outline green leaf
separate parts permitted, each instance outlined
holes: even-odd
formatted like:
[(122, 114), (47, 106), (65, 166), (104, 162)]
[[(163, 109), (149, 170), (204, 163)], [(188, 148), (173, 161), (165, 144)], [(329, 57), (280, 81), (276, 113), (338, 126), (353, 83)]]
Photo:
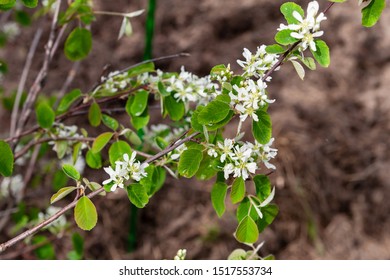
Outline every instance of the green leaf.
[(216, 172), (217, 174), (216, 164), (216, 160), (213, 158), (207, 155), (207, 153), (204, 153), (203, 158), (203, 160), (202, 160), (199, 168), (196, 174), (196, 177), (200, 180), (208, 180), (215, 176)]
[(258, 115), (258, 120), (257, 122), (253, 121), (252, 124), (252, 132), (254, 137), (258, 142), (262, 144), (266, 144), (270, 141), (272, 134), (272, 126), (270, 116), (265, 112), (259, 109), (256, 113), (257, 117)]
[(256, 211), (252, 205), (251, 207), (251, 203), (248, 198), (249, 197), (245, 197), (241, 202), (238, 207), (237, 209), (236, 216), (238, 222), (242, 221), (245, 217), (249, 215), (254, 221), (258, 219), (259, 217)]
[(148, 194), (147, 193), (145, 189), (141, 184), (136, 183), (128, 186), (126, 188), (130, 202), (136, 206), (138, 208), (144, 208), (147, 204), (149, 200)]
[(83, 255), (84, 249), (84, 240), (82, 236), (78, 233), (77, 232), (72, 234), (72, 244), (75, 251), (75, 252), (81, 256)]
[(64, 141), (56, 141), (55, 144), (57, 155), (58, 158), (61, 159), (64, 157), (67, 151), (68, 147), (68, 141), (62, 140)]
[(362, 25), (366, 27), (371, 27), (375, 25), (379, 19), (382, 13), (382, 12), (386, 6), (386, 1), (384, 0), (371, 0), (371, 2), (366, 7), (362, 9)]
[(165, 97), (165, 96), (169, 96), (171, 93), (167, 91), (166, 87), (165, 86), (162, 82), (158, 82), (158, 89), (161, 95)]
[(288, 2), (281, 5), (280, 10), (281, 12), (284, 16), (288, 24), (299, 24), (300, 22), (293, 16), (293, 12), (295, 11), (298, 12), (304, 19), (304, 12), (302, 8), (297, 4), (292, 2)]
[(261, 211), (263, 215), (263, 218), (256, 221), (259, 232), (261, 232), (273, 222), (279, 211), (278, 207), (277, 206), (273, 204), (270, 204), (266, 206), (261, 208)]
[(237, 177), (234, 181), (232, 187), (230, 197), (233, 204), (235, 204), (242, 201), (245, 196), (245, 190), (246, 192), (245, 185), (245, 181), (241, 178), (243, 177)]
[(277, 44), (275, 44), (267, 46), (265, 50), (266, 50), (267, 53), (272, 54), (281, 54), (285, 52), (286, 50), (281, 46)]
[(76, 61), (81, 60), (88, 56), (91, 50), (92, 46), (92, 36), (90, 31), (84, 28), (76, 27), (69, 35), (65, 43), (64, 51), (66, 56), (69, 60)]
[(118, 121), (115, 119), (105, 114), (102, 114), (102, 120), (103, 124), (107, 126), (109, 128), (115, 131), (118, 129), (119, 125)]
[(139, 116), (144, 112), (147, 107), (148, 101), (149, 92), (148, 92), (144, 90), (140, 90), (135, 94), (134, 101), (133, 101), (131, 106), (130, 111), (133, 116)]
[(246, 216), (239, 224), (235, 234), (236, 239), (240, 242), (245, 243), (251, 244), (255, 243), (258, 239), (259, 232), (256, 224), (253, 219), (249, 216)]
[(149, 190), (148, 193), (149, 196), (153, 195), (158, 191), (159, 191), (164, 184), (166, 179), (166, 171), (163, 167), (159, 166), (155, 166), (152, 178), (152, 185), (151, 185)]
[(13, 172), (14, 160), (14, 156), (10, 147), (8, 143), (2, 140), (0, 140), (0, 174), (5, 177), (7, 177), (11, 176)]
[(143, 115), (137, 116), (132, 116), (131, 118), (131, 122), (133, 126), (136, 130), (138, 130), (144, 127), (148, 124), (150, 119), (150, 114), (149, 116), (148, 110), (146, 110), (141, 114)]
[(181, 120), (184, 115), (185, 111), (185, 106), (183, 102), (179, 100), (177, 100), (171, 95), (169, 96), (164, 97), (164, 103), (163, 101), (165, 111), (167, 112), (169, 116), (173, 121), (177, 121)]
[(137, 76), (144, 73), (151, 72), (155, 70), (155, 67), (153, 62), (146, 62), (148, 63), (143, 63), (128, 70), (128, 75), (130, 78), (133, 77)]
[(74, 165), (75, 164), (76, 164), (78, 158), (80, 153), (80, 151), (82, 144), (81, 142), (78, 142), (73, 145), (72, 160)]
[(93, 102), (89, 108), (88, 117), (90, 124), (94, 127), (96, 127), (100, 125), (102, 116), (100, 106), (95, 102)]
[(101, 151), (108, 143), (111, 139), (113, 137), (114, 133), (110, 132), (106, 132), (101, 134), (94, 140), (94, 141), (92, 145), (92, 151), (93, 153), (97, 153)]
[(34, 245), (45, 244), (41, 246), (36, 247), (38, 248), (34, 250), (34, 252), (38, 259), (43, 260), (51, 260), (55, 259), (55, 251), (53, 245), (49, 242), (48, 238), (42, 235), (37, 235), (32, 238), (32, 244)]
[(245, 260), (247, 255), (247, 252), (245, 250), (241, 249), (234, 249), (236, 250), (232, 251), (228, 257), (228, 260)]
[(60, 200), (78, 188), (74, 187), (63, 187), (65, 188), (61, 188), (57, 193), (53, 194), (50, 200), (51, 205), (52, 204)]
[(203, 109), (198, 115), (198, 122), (203, 125), (207, 125), (217, 123), (225, 119), (228, 115), (230, 110), (230, 106), (226, 103), (218, 100), (215, 100), (211, 102), (205, 107)]
[(314, 57), (319, 64), (324, 67), (328, 67), (330, 63), (330, 57), (329, 48), (325, 42), (321, 40), (315, 40), (316, 49), (315, 53), (312, 49), (311, 51)]
[(275, 41), (280, 44), (283, 45), (289, 45), (298, 42), (298, 39), (291, 37), (291, 33), (295, 31), (285, 29), (276, 33), (275, 37)]
[(230, 121), (234, 115), (234, 114), (233, 110), (230, 110), (228, 114), (222, 121), (209, 125), (205, 125), (208, 131), (214, 131), (222, 127), (223, 127), (230, 122)]
[(184, 151), (181, 155), (179, 160), (178, 167), (179, 174), (187, 178), (190, 178), (194, 176), (198, 170), (200, 165), (200, 163), (203, 157), (202, 151), (201, 151), (197, 149), (189, 149)]
[(95, 153), (94, 154), (92, 150), (88, 150), (86, 154), (86, 162), (89, 167), (95, 169), (100, 169), (102, 166), (102, 157), (100, 152)]
[(270, 181), (268, 177), (264, 175), (256, 175), (253, 179), (253, 180), (255, 184), (256, 193), (257, 197), (259, 197), (261, 201), (263, 201), (270, 195), (271, 191), (271, 185)]
[(82, 196), (77, 202), (74, 212), (74, 216), (76, 223), (78, 226), (80, 228), (88, 231), (94, 228), (97, 223), (98, 217), (96, 209), (94, 205), (90, 199), (86, 196)]
[(67, 111), (74, 102), (81, 97), (81, 90), (77, 89), (75, 89), (70, 92), (64, 95), (64, 96), (61, 100), (59, 105), (58, 106), (57, 111), (60, 115), (61, 114)]
[(36, 115), (39, 126), (46, 129), (51, 128), (55, 120), (55, 114), (53, 110), (49, 104), (45, 102), (42, 102), (37, 106), (36, 111)]
[(19, 23), (19, 24), (23, 26), (27, 26), (31, 25), (31, 19), (29, 14), (24, 11), (20, 10), (16, 10), (14, 15), (15, 17), (15, 21)]
[(218, 182), (216, 183), (215, 183), (211, 191), (211, 199), (213, 207), (217, 213), (218, 217), (222, 217), (225, 211), (225, 200), (228, 186), (224, 183), (222, 182)]
[(192, 115), (191, 120), (191, 125), (193, 129), (199, 132), (203, 132), (203, 125), (199, 123), (198, 118), (199, 113), (204, 109), (204, 107), (203, 105), (199, 105), (195, 110)]
[(79, 181), (81, 176), (79, 172), (71, 165), (67, 164), (64, 164), (62, 167), (62, 169), (67, 176), (77, 181)]
[(306, 57), (302, 60), (301, 58), (301, 60), (305, 65), (307, 67), (311, 70), (316, 70), (316, 66), (315, 61), (312, 57)]
[(3, 0), (1, 1), (0, 2), (0, 10), (8, 10), (12, 8), (16, 3), (16, 0)]
[(115, 166), (115, 162), (118, 160), (123, 160), (123, 156), (124, 154), (128, 154), (130, 158), (132, 151), (130, 145), (126, 142), (121, 140), (116, 142), (115, 142), (110, 146), (109, 151), (109, 156), (110, 164), (113, 166)]
[(35, 8), (37, 6), (38, 2), (38, 0), (22, 0), (22, 1), (24, 5), (25, 6), (29, 8)]

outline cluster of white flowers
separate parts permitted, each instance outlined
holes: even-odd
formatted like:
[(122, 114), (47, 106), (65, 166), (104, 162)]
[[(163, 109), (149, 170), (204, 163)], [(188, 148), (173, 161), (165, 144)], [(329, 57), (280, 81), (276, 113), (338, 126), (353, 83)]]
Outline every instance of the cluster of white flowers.
[(212, 83), (210, 76), (200, 77), (189, 72), (185, 70), (183, 65), (181, 71), (178, 76), (171, 76), (168, 82), (167, 92), (174, 92), (174, 98), (182, 101), (186, 104), (189, 102), (195, 102), (199, 104), (206, 104), (213, 100), (216, 96), (220, 94), (217, 84)]
[(207, 152), (211, 157), (219, 158), (219, 160), (223, 163), (227, 162), (223, 168), (225, 180), (229, 178), (230, 174), (233, 174), (233, 177), (241, 177), (245, 180), (249, 177), (249, 173), (255, 174), (256, 170), (259, 168), (257, 164), (258, 161), (262, 161), (267, 168), (275, 169), (275, 166), (268, 161), (275, 157), (278, 149), (270, 148), (274, 140), (273, 137), (268, 144), (263, 145), (255, 141), (255, 144), (249, 142), (243, 143), (239, 143), (232, 139), (225, 139), (223, 143), (219, 142), (216, 146), (210, 145)]
[[(78, 127), (74, 125), (70, 126), (67, 126), (61, 123), (55, 123), (54, 125), (53, 138), (69, 138), (67, 137), (76, 138), (82, 138), (82, 135), (81, 135), (77, 133)], [(65, 155), (71, 155), (73, 150), (72, 147), (76, 142), (77, 141), (72, 141), (68, 140), (67, 143), (67, 149), (65, 153)], [(62, 141), (51, 141), (47, 143), (50, 145), (54, 145), (53, 150), (54, 151), (58, 152), (60, 148), (59, 145), (62, 145)], [(81, 146), (80, 150), (87, 148), (87, 146), (84, 142)]]
[[(246, 61), (238, 60), (237, 59), (237, 63), (243, 68), (244, 72), (244, 76), (251, 77), (253, 76), (260, 79), (264, 76), (266, 72), (274, 66), (278, 62), (279, 55), (275, 54), (270, 54), (266, 52), (266, 45), (261, 45), (257, 50), (255, 54), (253, 54), (246, 48), (244, 48), (243, 55)], [(270, 81), (271, 77), (268, 77), (266, 81)]]
[[(47, 229), (54, 234), (62, 233), (64, 230), (66, 226), (67, 222), (65, 215), (61, 215), (61, 216), (48, 225), (43, 228), (43, 229)], [(40, 223), (48, 219), (54, 215), (63, 208), (53, 206), (49, 206), (46, 210), (45, 213), (41, 212), (38, 215), (38, 219), (37, 223)]]
[(276, 101), (268, 98), (266, 91), (267, 84), (260, 79), (255, 82), (249, 79), (242, 83), (241, 88), (234, 84), (233, 88), (237, 93), (237, 95), (232, 92), (231, 91), (229, 95), (231, 99), (231, 104), (239, 113), (241, 122), (244, 122), (249, 115), (253, 120), (257, 122), (258, 118), (256, 114), (256, 111), (268, 104), (275, 102)]
[(145, 170), (146, 167), (148, 167), (148, 163), (141, 163), (135, 160), (136, 153), (135, 151), (131, 154), (131, 158), (128, 154), (123, 154), (123, 161), (119, 160), (115, 162), (115, 171), (111, 166), (104, 168), (105, 172), (111, 177), (105, 181), (101, 184), (106, 185), (112, 183), (111, 191), (113, 192), (118, 188), (124, 188), (124, 183), (131, 178), (136, 181), (140, 181), (143, 178), (147, 176), (147, 172)]
[(176, 257), (175, 255), (174, 260), (185, 260), (187, 251), (186, 249), (179, 249), (177, 252)]
[(129, 85), (129, 80), (126, 72), (122, 73), (118, 71), (116, 71), (109, 73), (108, 77), (102, 77), (101, 80), (102, 84), (95, 90), (95, 92), (100, 91), (107, 92), (105, 93), (113, 94), (119, 91), (119, 90), (123, 90), (127, 88)]
[(14, 22), (8, 22), (2, 25), (0, 31), (4, 33), (7, 38), (7, 39), (12, 40), (16, 38), (20, 33), (21, 32), (20, 28), (18, 24)]
[(298, 12), (294, 11), (292, 15), (299, 23), (297, 24), (291, 24), (287, 25), (281, 24), (278, 30), (283, 30), (285, 29), (292, 30), (291, 37), (301, 40), (299, 46), (299, 50), (302, 52), (309, 47), (312, 51), (316, 51), (316, 47), (314, 39), (321, 36), (325, 33), (320, 30), (320, 23), (327, 19), (322, 11), (317, 17), (319, 9), (319, 5), (317, 1), (313, 1), (308, 4), (306, 19)]
[(16, 175), (11, 177), (7, 177), (3, 178), (3, 179), (0, 186), (0, 197), (7, 198), (11, 195), (12, 197), (16, 199), (16, 201), (20, 201), (21, 200), (24, 186), (23, 177), (19, 174)]

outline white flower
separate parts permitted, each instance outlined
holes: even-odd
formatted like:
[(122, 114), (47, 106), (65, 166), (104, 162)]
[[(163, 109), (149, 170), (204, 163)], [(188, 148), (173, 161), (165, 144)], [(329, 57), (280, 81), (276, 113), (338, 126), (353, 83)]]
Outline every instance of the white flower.
[(234, 153), (232, 152), (233, 146), (233, 140), (231, 139), (225, 139), (224, 142), (224, 144), (220, 144), (222, 143), (218, 142), (218, 147), (222, 150), (222, 154), (220, 158), (220, 161), (223, 163), (226, 159), (227, 156), (234, 156)]
[(179, 158), (184, 151), (188, 149), (187, 148), (185, 145), (182, 145), (178, 147), (173, 151), (174, 153), (170, 155), (171, 159), (175, 160)]
[(213, 157), (217, 157), (218, 155), (218, 154), (214, 148), (209, 148), (207, 152), (209, 156)]
[(277, 63), (279, 55), (275, 54), (269, 54), (265, 51), (266, 47), (267, 46), (263, 45), (259, 47), (254, 55), (246, 48), (244, 48), (243, 54), (245, 61), (241, 60), (237, 60), (237, 63), (242, 67), (244, 71), (244, 75), (250, 76), (254, 76), (260, 78), (270, 69), (271, 69), (273, 65)]
[(224, 167), (224, 178), (227, 180), (228, 179), (230, 174), (234, 172), (234, 165), (231, 163), (227, 164)]
[(121, 169), (121, 167), (120, 165), (116, 165), (115, 171), (110, 165), (109, 167), (105, 167), (104, 170), (110, 177), (110, 178), (102, 182), (103, 185), (110, 184), (111, 182), (115, 182), (114, 183), (111, 188), (111, 192), (113, 192), (118, 188), (116, 187), (123, 188), (124, 188), (124, 184), (125, 176), (127, 176), (127, 173), (125, 169)]
[(268, 169), (276, 169), (275, 165), (271, 164), (269, 161), (277, 156), (277, 149), (271, 147), (273, 143), (274, 139), (275, 138), (271, 138), (269, 142), (266, 144), (261, 144), (256, 141), (255, 140), (255, 144), (252, 149), (254, 154), (258, 156), (259, 158), (264, 164)]

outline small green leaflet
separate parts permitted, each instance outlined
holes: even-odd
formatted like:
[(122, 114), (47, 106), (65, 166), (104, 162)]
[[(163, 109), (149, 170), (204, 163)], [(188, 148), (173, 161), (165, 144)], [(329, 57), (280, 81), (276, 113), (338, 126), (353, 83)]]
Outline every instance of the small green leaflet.
[(147, 193), (145, 189), (141, 184), (136, 183), (128, 186), (126, 188), (130, 202), (136, 206), (138, 208), (144, 208), (147, 204), (149, 200), (148, 194)]
[(90, 230), (94, 228), (97, 222), (98, 218), (97, 212), (95, 207), (91, 200), (86, 196), (82, 196), (77, 202), (77, 203), (74, 210), (74, 216), (76, 223), (81, 229), (89, 231)]
[(66, 56), (69, 60), (76, 61), (81, 60), (87, 57), (92, 48), (92, 36), (90, 31), (84, 28), (76, 27), (69, 35), (65, 43), (64, 51)]
[(267, 53), (272, 54), (281, 54), (285, 52), (286, 50), (281, 46), (277, 44), (273, 44), (275, 45), (270, 45), (265, 48), (267, 49), (265, 49)]
[(166, 112), (167, 112), (169, 116), (173, 121), (177, 121), (181, 120), (185, 113), (185, 106), (183, 102), (175, 99), (171, 94), (170, 96), (168, 96), (164, 97), (164, 108)]
[(256, 224), (250, 216), (247, 216), (241, 220), (235, 233), (235, 237), (239, 242), (244, 243), (252, 244), (256, 242), (258, 238), (259, 232)]
[(71, 165), (67, 164), (64, 164), (62, 167), (63, 170), (66, 175), (71, 178), (77, 181), (79, 181), (81, 176), (79, 172)]
[(58, 106), (57, 111), (58, 114), (61, 114), (67, 111), (74, 102), (79, 99), (82, 95), (80, 89), (75, 89), (65, 95), (61, 100)]
[(198, 122), (203, 125), (207, 125), (217, 123), (223, 120), (228, 116), (230, 109), (230, 108), (229, 104), (218, 100), (215, 100), (211, 102), (205, 107), (203, 109), (198, 115)]
[(131, 105), (130, 110), (131, 114), (135, 116), (140, 116), (145, 110), (147, 106), (148, 102), (148, 100), (149, 92), (145, 90), (140, 90), (135, 93), (134, 100)]
[(132, 68), (128, 70), (128, 74), (129, 78), (137, 76), (143, 73), (150, 72), (154, 71), (155, 69), (154, 63), (152, 62), (146, 62), (148, 63), (143, 63)]
[(225, 210), (225, 199), (227, 191), (228, 186), (223, 182), (219, 182), (215, 183), (211, 191), (211, 199), (213, 207), (217, 213), (218, 217), (220, 217), (224, 214)]
[(330, 63), (330, 57), (329, 48), (325, 42), (321, 40), (315, 40), (316, 50), (317, 51), (314, 51), (310, 49), (314, 57), (319, 64), (324, 67), (328, 67)]
[(284, 16), (288, 24), (299, 24), (300, 22), (293, 16), (293, 12), (295, 11), (298, 12), (304, 19), (304, 12), (302, 8), (297, 4), (292, 2), (288, 2), (281, 5), (280, 10), (281, 12)]
[(254, 137), (258, 142), (262, 144), (266, 144), (270, 141), (272, 134), (272, 126), (270, 116), (265, 112), (261, 110), (257, 110), (256, 115), (257, 115), (259, 120), (257, 122), (253, 120), (252, 125), (252, 132)]
[(65, 188), (61, 188), (57, 193), (53, 194), (50, 200), (51, 205), (52, 204), (60, 200), (78, 188), (74, 187), (63, 187)]
[(100, 169), (102, 166), (102, 157), (100, 152), (94, 153), (93, 154), (92, 150), (88, 150), (86, 154), (86, 162), (89, 167), (95, 169)]
[(105, 114), (102, 114), (102, 120), (103, 124), (114, 131), (116, 131), (118, 129), (119, 125), (118, 121), (115, 119)]
[(92, 145), (92, 151), (93, 153), (97, 153), (101, 151), (108, 143), (111, 139), (113, 135), (114, 134), (110, 132), (106, 132), (101, 134), (94, 140), (94, 141)]
[(91, 125), (91, 126), (96, 127), (100, 125), (102, 116), (100, 106), (95, 102), (93, 102), (90, 107), (88, 113), (88, 118)]
[(362, 25), (366, 27), (371, 27), (375, 25), (379, 19), (382, 13), (382, 12), (386, 6), (386, 1), (384, 0), (371, 0), (371, 2), (366, 7), (362, 9)]
[(197, 149), (188, 149), (183, 152), (180, 157), (178, 167), (179, 174), (187, 178), (190, 178), (194, 176), (198, 170), (200, 165), (200, 163), (203, 157), (203, 152)]
[(11, 176), (13, 172), (14, 160), (14, 156), (10, 147), (8, 143), (2, 140), (0, 140), (0, 174), (5, 177), (7, 177)]
[(291, 60), (291, 62), (293, 65), (297, 73), (301, 80), (304, 80), (305, 75), (305, 71), (303, 67), (300, 63), (295, 60)]
[(242, 201), (245, 196), (245, 191), (246, 191), (245, 187), (245, 183), (242, 177), (237, 177), (234, 181), (232, 187), (230, 197), (233, 204), (235, 204)]
[(275, 37), (275, 41), (280, 44), (283, 45), (289, 45), (298, 42), (298, 39), (292, 37), (291, 34), (294, 31), (286, 29), (284, 30), (282, 30), (276, 33)]
[(259, 219), (256, 221), (259, 232), (265, 231), (264, 230), (265, 228), (271, 224), (277, 215), (279, 211), (279, 209), (276, 205), (272, 204), (270, 204), (266, 206), (261, 208), (261, 211), (263, 215), (262, 219)]
[(110, 146), (109, 151), (109, 156), (110, 164), (113, 166), (115, 166), (115, 162), (118, 160), (123, 160), (123, 155), (127, 153), (130, 158), (132, 151), (130, 145), (126, 142), (121, 140), (116, 142), (115, 142)]
[(29, 8), (35, 8), (37, 6), (38, 2), (38, 0), (22, 0), (24, 6), (28, 7)]
[(257, 175), (253, 177), (253, 180), (255, 184), (256, 196), (262, 201), (263, 201), (270, 195), (271, 191), (271, 185), (270, 181), (268, 177), (264, 175)]
[(42, 102), (37, 106), (36, 111), (36, 115), (39, 126), (46, 129), (51, 128), (55, 120), (55, 114), (53, 110), (49, 104), (45, 102)]

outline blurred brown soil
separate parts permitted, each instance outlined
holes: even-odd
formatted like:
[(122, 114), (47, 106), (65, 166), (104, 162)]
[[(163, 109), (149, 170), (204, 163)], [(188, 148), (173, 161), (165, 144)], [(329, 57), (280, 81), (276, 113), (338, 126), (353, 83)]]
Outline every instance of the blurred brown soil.
[[(281, 209), (276, 221), (259, 237), (266, 242), (261, 251), (262, 256), (271, 253), (279, 259), (390, 259), (390, 96), (390, 12), (385, 11), (382, 20), (372, 29), (361, 28), (357, 1), (350, 1), (331, 9), (323, 26), (326, 41), (331, 49), (331, 64), (329, 68), (307, 73), (305, 81), (300, 80), (290, 65), (286, 65), (275, 74), (269, 89), (270, 95), (278, 101), (270, 107), (274, 130), (275, 146), (280, 150), (276, 161), (277, 171), (270, 177), (276, 188), (276, 202)], [(211, 182), (169, 179), (163, 189), (152, 198), (149, 205), (139, 212), (137, 249), (131, 253), (126, 252), (130, 208), (124, 193), (108, 195), (107, 199), (96, 199), (101, 221), (93, 231), (82, 233), (86, 240), (86, 259), (171, 259), (179, 248), (187, 248), (189, 259), (225, 259), (233, 249), (246, 247), (236, 242), (232, 234), (235, 228), (235, 206), (229, 204), (227, 213), (219, 220), (211, 207), (210, 196)], [(178, 71), (181, 65), (199, 75), (208, 74), (212, 65), (231, 63), (233, 70), (240, 71), (235, 59), (240, 58), (244, 46), (253, 51), (259, 44), (271, 44), (277, 27), (283, 20), (278, 8), (284, 1), (249, 0), (233, 1), (200, 0), (196, 1), (165, 0), (158, 3), (154, 47), (154, 57), (184, 52), (191, 53), (190, 57), (164, 61), (156, 65), (163, 70)], [(134, 36), (116, 41), (121, 19), (101, 16), (93, 25), (94, 45), (91, 57), (81, 63), (80, 77), (71, 85), (86, 90), (99, 77), (104, 66), (109, 63), (115, 70), (142, 60), (144, 18), (133, 18)], [(47, 93), (61, 86), (71, 64), (59, 56), (58, 61), (53, 64), (46, 89)], [(145, 1), (115, 1), (116, 5), (100, 0), (95, 7), (100, 10), (131, 11), (145, 7)], [(22, 65), (32, 35), (27, 32), (14, 44), (19, 48), (6, 58), (14, 65)], [(22, 67), (11, 67), (9, 87), (16, 87)], [(59, 258), (64, 257), (70, 245), (69, 237), (58, 242)], [(45, 186), (47, 202), (50, 196), (50, 186)], [(308, 1), (297, 1), (305, 7)], [(320, 1), (321, 8), (326, 6), (325, 1)], [(97, 174), (99, 180), (105, 175)]]

